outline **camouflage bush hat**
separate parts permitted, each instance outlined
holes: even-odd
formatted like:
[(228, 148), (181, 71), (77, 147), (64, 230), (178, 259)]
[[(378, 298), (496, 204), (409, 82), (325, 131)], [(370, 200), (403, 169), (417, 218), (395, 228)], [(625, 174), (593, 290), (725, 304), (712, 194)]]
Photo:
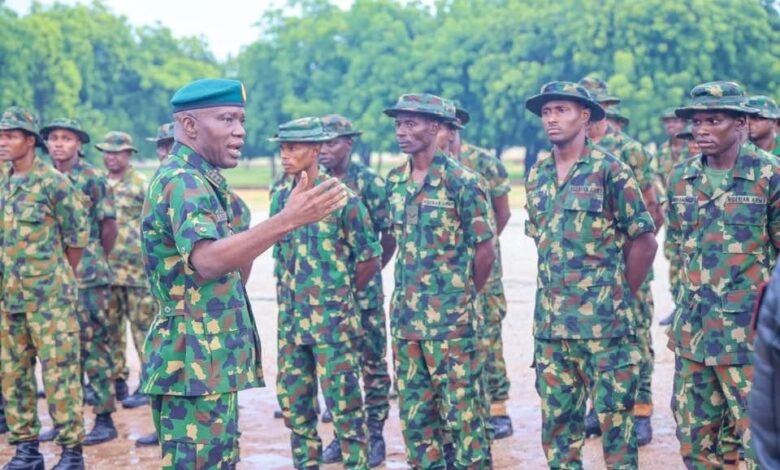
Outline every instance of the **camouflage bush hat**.
[(675, 113), (675, 108), (665, 108), (660, 117), (661, 120), (670, 119), (677, 119), (678, 117)]
[(401, 112), (421, 114), (446, 122), (456, 122), (456, 112), (455, 105), (450, 101), (435, 95), (422, 93), (402, 94), (398, 99), (394, 107), (385, 109), (384, 112), (387, 116), (394, 117)]
[(603, 80), (592, 76), (588, 76), (581, 79), (578, 83), (590, 92), (591, 96), (600, 104), (610, 106), (619, 104), (622, 100), (615, 96), (609, 94), (607, 83)]
[(747, 105), (758, 110), (758, 116), (762, 118), (780, 120), (780, 108), (774, 100), (770, 97), (762, 95), (758, 95), (749, 97)]
[(689, 123), (684, 130), (680, 132), (675, 135), (675, 138), (685, 140), (693, 140), (694, 136), (692, 131), (692, 127)]
[(586, 88), (576, 83), (564, 81), (553, 81), (542, 86), (540, 93), (527, 99), (525, 105), (528, 110), (541, 117), (541, 110), (544, 104), (550, 101), (557, 100), (573, 101), (587, 107), (591, 110), (591, 122), (599, 121), (605, 117), (605, 112), (599, 103), (594, 100)]
[(63, 118), (59, 118), (51, 121), (45, 126), (40, 129), (40, 133), (44, 140), (48, 140), (48, 136), (50, 132), (56, 129), (62, 129), (70, 131), (76, 134), (82, 143), (85, 144), (90, 142), (90, 138), (86, 131), (84, 131), (79, 121), (73, 119)]
[(470, 113), (463, 108), (461, 107), (456, 103), (456, 117), (459, 122), (464, 126), (470, 122)]
[(45, 141), (39, 133), (39, 119), (36, 113), (18, 106), (12, 106), (5, 110), (0, 118), (0, 130), (20, 130), (25, 132), (34, 136), (36, 141), (36, 145), (45, 151), (48, 151)]
[(715, 81), (698, 85), (693, 88), (690, 93), (690, 103), (686, 106), (678, 108), (674, 111), (679, 118), (690, 119), (694, 113), (702, 111), (731, 111), (744, 114), (757, 114), (758, 110), (754, 108), (747, 106), (747, 97), (742, 87), (735, 82), (721, 81)]
[(325, 131), (330, 132), (335, 132), (340, 137), (356, 137), (362, 135), (363, 131), (357, 131), (352, 128), (352, 123), (350, 120), (343, 116), (335, 114), (330, 114), (320, 118)]
[(335, 132), (326, 130), (321, 119), (317, 117), (304, 117), (281, 124), (278, 128), (278, 133), (267, 140), (274, 142), (309, 142), (313, 143), (324, 142), (338, 138), (339, 134)]
[(96, 143), (94, 146), (99, 150), (105, 152), (118, 152), (126, 150), (130, 150), (137, 153), (137, 149), (133, 145), (133, 139), (129, 134), (117, 131), (111, 131), (106, 134), (103, 139), (103, 142)]
[(174, 122), (169, 122), (159, 126), (156, 137), (148, 137), (144, 140), (151, 142), (159, 142), (165, 140), (174, 138), (173, 130), (174, 126)]
[(622, 113), (618, 106), (619, 105), (614, 105), (609, 108), (605, 110), (606, 118), (614, 120), (620, 122), (625, 128), (630, 124), (630, 120), (624, 115)]
[(246, 102), (246, 90), (242, 82), (236, 80), (222, 79), (201, 79), (191, 82), (178, 90), (173, 96), (170, 101), (173, 108), (173, 113), (189, 110), (223, 106), (235, 106), (244, 107)]

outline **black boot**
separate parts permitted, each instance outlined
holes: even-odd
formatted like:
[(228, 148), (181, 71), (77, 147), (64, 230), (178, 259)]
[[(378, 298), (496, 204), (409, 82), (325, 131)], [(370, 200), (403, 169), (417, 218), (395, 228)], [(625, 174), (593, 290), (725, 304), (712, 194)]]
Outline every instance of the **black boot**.
[(63, 447), (63, 448), (59, 462), (50, 470), (84, 470), (85, 468), (83, 454), (81, 445), (70, 448)]
[(118, 434), (114, 424), (110, 413), (105, 413), (96, 415), (95, 425), (92, 430), (88, 433), (83, 442), (83, 445), (88, 446), (100, 444), (117, 438)]
[(283, 417), (283, 413), (281, 409), (275, 409), (273, 413), (273, 418), (276, 419), (282, 419)]
[(39, 451), (39, 441), (28, 441), (19, 443), (16, 446), (15, 456), (1, 469), (3, 470), (45, 470), (43, 455)]
[(121, 403), (124, 408), (131, 409), (143, 406), (149, 404), (149, 399), (148, 395), (142, 394), (139, 388), (131, 395), (121, 401)]
[(331, 423), (333, 420), (332, 414), (329, 408), (326, 408), (324, 412), (322, 413), (321, 420), (324, 423)]
[(377, 421), (369, 420), (367, 424), (369, 435), (369, 465), (371, 469), (382, 465), (386, 458), (386, 446), (383, 434), (384, 421)]
[(340, 442), (338, 438), (334, 436), (334, 438), (328, 446), (324, 450), (322, 454), (322, 463), (327, 464), (342, 462), (343, 458), (340, 446)]
[(651, 418), (648, 416), (635, 417), (635, 432), (637, 443), (639, 447), (649, 444), (652, 440), (653, 434), (651, 422)]
[(128, 398), (129, 394), (129, 389), (125, 380), (121, 378), (115, 380), (115, 393), (116, 399), (120, 402)]
[(59, 433), (59, 429), (55, 426), (46, 430), (40, 432), (39, 437), (39, 442), (49, 442), (55, 440)]
[(88, 384), (83, 387), (84, 395), (84, 403), (91, 406), (95, 406), (97, 402), (97, 398), (96, 397), (95, 392), (91, 384)]
[(1, 394), (0, 396), (0, 434), (4, 434), (4, 433), (8, 432), (9, 428), (7, 424), (7, 423), (4, 412), (4, 405)]
[(509, 416), (491, 416), (490, 419), (490, 423), (492, 427), (494, 432), (493, 437), (496, 440), (507, 438), (513, 435), (513, 427), (511, 419)]
[(157, 446), (159, 445), (159, 441), (156, 433), (151, 433), (151, 434), (139, 437), (135, 442), (135, 447)]
[(602, 435), (601, 431), (600, 426), (597, 415), (595, 409), (591, 408), (585, 417), (585, 437), (587, 438), (593, 436), (597, 437)]

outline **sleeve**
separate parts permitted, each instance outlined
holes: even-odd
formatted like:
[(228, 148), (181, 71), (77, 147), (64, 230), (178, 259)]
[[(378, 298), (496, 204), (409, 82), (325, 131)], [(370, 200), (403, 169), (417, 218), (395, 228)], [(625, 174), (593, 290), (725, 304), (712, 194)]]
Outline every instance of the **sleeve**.
[(391, 228), (391, 223), (389, 207), (384, 180), (377, 175), (372, 175), (364, 192), (363, 199), (368, 210), (373, 226), (375, 232), (387, 230)]
[(342, 217), (346, 233), (347, 242), (351, 249), (357, 263), (363, 262), (382, 255), (382, 249), (375, 232), (367, 210), (364, 204), (356, 197), (351, 197), (344, 209)]
[(232, 225), (235, 229), (236, 232), (242, 232), (248, 230), (251, 225), (251, 211), (245, 201), (234, 192), (229, 191), (231, 210), (233, 217)]
[(189, 258), (196, 243), (202, 240), (215, 240), (220, 238), (218, 227), (218, 212), (222, 210), (219, 202), (205, 180), (187, 172), (183, 172), (168, 181), (164, 189), (164, 198), (168, 206), (167, 215), (176, 248), (180, 255), (189, 263)]
[(465, 180), (459, 193), (457, 204), (458, 204), (457, 211), (460, 217), (466, 240), (469, 245), (476, 245), (494, 237), (494, 229), (490, 220), (490, 203), (487, 198), (486, 194), (479, 185), (476, 179)]
[(96, 179), (96, 183), (95, 187), (96, 197), (95, 203), (97, 219), (101, 221), (107, 219), (116, 219), (116, 214), (114, 197), (113, 192), (109, 187), (105, 176), (100, 175)]
[(54, 214), (61, 231), (62, 240), (66, 247), (77, 248), (83, 248), (87, 246), (89, 239), (89, 226), (86, 209), (84, 208), (76, 194), (76, 189), (67, 178), (63, 177), (56, 180), (53, 189), (53, 197), (51, 197), (53, 204)]
[(615, 162), (610, 168), (607, 187), (609, 197), (608, 202), (618, 229), (630, 239), (634, 239), (646, 232), (653, 232), (655, 228), (652, 218), (648, 212), (641, 193), (638, 183), (629, 167), (619, 162)]
[(489, 162), (487, 174), (485, 176), (490, 183), (490, 196), (492, 200), (505, 195), (511, 191), (508, 173), (503, 163), (498, 158), (491, 156), (485, 157)]
[(768, 214), (768, 228), (770, 240), (776, 251), (780, 251), (780, 167), (772, 165), (773, 174), (770, 179), (769, 188), (770, 188)]

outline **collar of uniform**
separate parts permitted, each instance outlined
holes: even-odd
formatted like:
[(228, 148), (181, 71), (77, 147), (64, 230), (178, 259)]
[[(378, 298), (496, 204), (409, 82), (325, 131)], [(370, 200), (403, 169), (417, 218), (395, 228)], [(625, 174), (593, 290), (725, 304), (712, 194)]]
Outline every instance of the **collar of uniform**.
[(227, 186), (225, 178), (221, 175), (220, 171), (211, 164), (202, 156), (186, 145), (176, 142), (170, 153), (180, 159), (203, 174), (207, 179), (217, 187), (222, 189), (227, 190)]
[(12, 174), (8, 171), (3, 175), (15, 186), (21, 188), (25, 188), (29, 186), (45, 174), (49, 168), (54, 169), (44, 162), (40, 157), (36, 155), (29, 171), (20, 178), (14, 179)]
[[(739, 178), (751, 181), (756, 181), (756, 170), (755, 168), (756, 154), (745, 146), (741, 146), (740, 151), (731, 173), (734, 178)], [(704, 170), (704, 154), (699, 154), (698, 158), (691, 159), (690, 163), (684, 167), (683, 179), (693, 179), (701, 177)]]
[[(437, 151), (434, 156), (428, 171), (424, 184), (429, 186), (436, 187), (440, 186), (443, 179), (443, 175), (445, 172), (448, 158), (443, 152)], [(401, 171), (388, 176), (388, 182), (397, 183), (409, 181), (412, 169), (412, 158), (414, 157), (409, 156)]]

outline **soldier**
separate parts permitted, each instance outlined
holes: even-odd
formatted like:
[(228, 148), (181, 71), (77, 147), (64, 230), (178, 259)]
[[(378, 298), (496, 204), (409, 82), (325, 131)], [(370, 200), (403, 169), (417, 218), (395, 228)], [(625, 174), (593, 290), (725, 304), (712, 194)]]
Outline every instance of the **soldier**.
[(761, 149), (780, 157), (780, 146), (777, 141), (778, 136), (777, 127), (780, 120), (780, 108), (772, 98), (758, 95), (749, 98), (748, 105), (759, 110), (758, 114), (750, 115), (748, 119), (749, 121), (749, 137), (751, 142)]
[(689, 155), (695, 155), (701, 152), (696, 142), (695, 138), (693, 134), (692, 128), (689, 124), (684, 130), (676, 134), (675, 138), (684, 141), (686, 146), (686, 150)]
[(233, 233), (233, 216), (226, 182), (218, 169), (236, 167), (245, 138), (244, 119), (245, 88), (237, 80), (205, 79), (192, 82), (177, 91), (172, 98), (175, 143), (170, 155), (163, 161), (150, 185), (142, 214), (142, 243), (146, 272), (160, 309), (151, 326), (145, 343), (142, 366), (142, 392), (151, 395), (153, 418), (162, 446), (162, 468), (234, 468), (239, 455), (237, 391), (264, 385), (261, 366), (260, 342), (240, 272), (258, 256), (293, 229), (321, 219), (344, 204), (345, 192), (336, 181), (328, 181), (310, 190), (297, 189), (293, 191), (284, 209), (277, 215), (242, 233)]
[(154, 142), (156, 146), (156, 153), (159, 160), (162, 160), (169, 155), (174, 142), (173, 129), (175, 123), (171, 122), (162, 124), (158, 129), (157, 137), (147, 137), (146, 140), (150, 142)]
[[(385, 114), (395, 119), (396, 139), (402, 152), (410, 156), (403, 165), (392, 170), (386, 179), (393, 231), (399, 250), (395, 266), (395, 286), (391, 303), (391, 331), (403, 436), (405, 441), (407, 462), (414, 468), (442, 468), (447, 464), (456, 468), (487, 468), (490, 464), (490, 452), (483, 407), (483, 393), (479, 382), (480, 370), (479, 335), (481, 328), (475, 302), (489, 277), (495, 257), (494, 232), (489, 219), (490, 205), (476, 174), (458, 164), (437, 150), (436, 138), (441, 126), (456, 119), (454, 106), (437, 96), (426, 94), (407, 94), (401, 96), (394, 107), (385, 110)], [(452, 436), (451, 449), (444, 449), (440, 443), (445, 432)]]
[(581, 450), (584, 440), (585, 403), (590, 389), (603, 436), (602, 443), (607, 468), (639, 468), (633, 411), (638, 379), (639, 347), (635, 338), (639, 321), (631, 300), (649, 272), (657, 246), (653, 235), (654, 224), (645, 206), (641, 192), (630, 168), (613, 156), (593, 145), (586, 137), (586, 126), (604, 118), (604, 111), (583, 86), (569, 82), (551, 82), (542, 87), (541, 92), (526, 101), (526, 108), (540, 117), (553, 148), (550, 156), (537, 162), (528, 174), (526, 234), (534, 239), (538, 252), (538, 282), (534, 320), (536, 387), (542, 401), (542, 443), (550, 468), (581, 468)]
[[(108, 187), (105, 174), (89, 163), (81, 159), (83, 145), (89, 142), (89, 137), (77, 120), (62, 118), (53, 120), (40, 130), (41, 136), (47, 141), (50, 155), (56, 169), (67, 176), (73, 185), (87, 213), (89, 229), (89, 241), (83, 252), (77, 271), (79, 301), (77, 311), (79, 315), (81, 350), (81, 366), (89, 381), (94, 392), (93, 409), (96, 415), (94, 427), (85, 437), (83, 445), (95, 445), (115, 439), (118, 435), (111, 416), (115, 409), (113, 385), (113, 369), (111, 343), (108, 328), (108, 313), (110, 273), (106, 258), (112, 250), (117, 234), (116, 214), (113, 195)], [(56, 431), (52, 432), (40, 440), (52, 440)]]
[[(361, 323), (364, 333), (362, 344), (362, 371), (367, 429), (369, 433), (369, 466), (373, 468), (382, 464), (386, 453), (383, 428), (389, 413), (389, 393), (391, 381), (386, 360), (387, 344), (386, 318), (384, 313), (381, 269), (378, 269), (372, 280), (362, 289), (354, 292), (361, 314)], [(358, 196), (367, 209), (373, 229), (382, 247), (382, 269), (389, 262), (395, 250), (395, 241), (389, 232), (391, 228), (384, 181), (373, 170), (359, 162), (350, 159), (355, 138), (363, 133), (353, 129), (351, 121), (340, 115), (329, 115), (321, 118), (325, 131), (337, 133), (338, 137), (324, 142), (320, 152), (319, 161), (329, 174), (337, 178)], [(342, 458), (338, 439), (334, 439), (323, 452), (323, 463), (340, 462)]]
[(0, 316), (0, 356), (2, 360), (2, 389), (10, 433), (9, 442), (17, 447), (15, 455), (4, 468), (10, 470), (23, 469), (44, 470), (44, 459), (39, 450), (35, 359), (40, 360), (49, 413), (59, 431), (55, 441), (63, 448), (61, 459), (54, 469), (83, 469), (82, 441), (84, 437), (78, 315), (76, 311), (77, 287), (76, 270), (89, 237), (86, 215), (74, 187), (67, 178), (36, 157), (35, 146), (47, 149), (38, 132), (37, 116), (23, 108), (11, 107), (0, 118), (0, 160), (9, 163), (2, 181), (4, 186), (0, 194), (0, 209), (3, 215), (2, 238), (3, 294)]
[(692, 88), (690, 105), (675, 110), (678, 116), (692, 121), (694, 135), (702, 153), (675, 168), (669, 180), (669, 236), (682, 261), (681, 290), (673, 324), (669, 331), (670, 347), (675, 351), (675, 375), (673, 411), (688, 438), (680, 439), (682, 459), (688, 468), (720, 468), (725, 462), (719, 446), (724, 427), (732, 418), (737, 434), (741, 436), (749, 468), (756, 468), (751, 447), (746, 406), (752, 371), (752, 340), (749, 329), (758, 286), (769, 278), (780, 243), (780, 166), (767, 156), (742, 145), (742, 137), (747, 125), (747, 116), (758, 111), (746, 105), (748, 99), (740, 86), (732, 82), (709, 82)]

